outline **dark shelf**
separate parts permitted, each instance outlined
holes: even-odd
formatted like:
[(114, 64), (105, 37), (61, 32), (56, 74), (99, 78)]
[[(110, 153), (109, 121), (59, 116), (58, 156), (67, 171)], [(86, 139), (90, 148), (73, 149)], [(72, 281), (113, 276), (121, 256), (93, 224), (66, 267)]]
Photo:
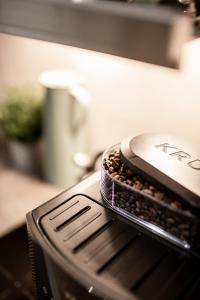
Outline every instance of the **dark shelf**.
[(183, 42), (189, 38), (191, 26), (190, 20), (182, 14), (164, 7), (131, 5), (127, 3), (112, 2), (106, 1), (38, 0), (0, 0), (0, 32), (53, 42), (106, 53), (137, 60), (164, 66), (174, 67), (178, 67), (180, 49)]

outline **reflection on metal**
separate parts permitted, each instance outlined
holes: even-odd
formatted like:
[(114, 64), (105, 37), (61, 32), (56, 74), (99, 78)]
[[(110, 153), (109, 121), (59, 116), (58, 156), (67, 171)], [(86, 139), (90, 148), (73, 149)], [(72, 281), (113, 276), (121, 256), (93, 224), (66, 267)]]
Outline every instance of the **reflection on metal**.
[(180, 49), (182, 44), (191, 36), (191, 20), (184, 15), (163, 7), (154, 6), (150, 7), (135, 5), (129, 3), (125, 3), (102, 1), (86, 1), (42, 0), (33, 1), (31, 0), (0, 0), (0, 32), (49, 41), (115, 55), (164, 66), (177, 67), (179, 60)]

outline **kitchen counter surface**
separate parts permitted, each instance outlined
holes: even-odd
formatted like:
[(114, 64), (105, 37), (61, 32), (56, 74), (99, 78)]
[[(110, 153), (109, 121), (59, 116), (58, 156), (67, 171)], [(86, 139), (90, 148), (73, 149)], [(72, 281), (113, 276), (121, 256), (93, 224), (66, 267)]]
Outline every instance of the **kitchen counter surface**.
[(25, 222), (25, 214), (40, 205), (52, 198), (62, 191), (61, 188), (57, 187), (31, 177), (25, 175), (15, 171), (14, 170), (0, 165), (0, 238)]

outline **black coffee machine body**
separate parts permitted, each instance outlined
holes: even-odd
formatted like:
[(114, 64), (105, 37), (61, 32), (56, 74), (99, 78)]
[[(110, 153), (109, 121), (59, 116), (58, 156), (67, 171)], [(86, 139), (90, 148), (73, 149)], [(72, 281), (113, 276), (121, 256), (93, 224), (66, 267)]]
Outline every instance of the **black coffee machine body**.
[(138, 299), (145, 300), (166, 300), (196, 300), (200, 298), (200, 260), (197, 253), (178, 247), (146, 229), (125, 218), (110, 206), (106, 206), (100, 195), (100, 173), (97, 172), (85, 179), (79, 184), (64, 192), (28, 214), (27, 219), (33, 275), (37, 300), (49, 299), (61, 300), (68, 299), (95, 299), (134, 300)]

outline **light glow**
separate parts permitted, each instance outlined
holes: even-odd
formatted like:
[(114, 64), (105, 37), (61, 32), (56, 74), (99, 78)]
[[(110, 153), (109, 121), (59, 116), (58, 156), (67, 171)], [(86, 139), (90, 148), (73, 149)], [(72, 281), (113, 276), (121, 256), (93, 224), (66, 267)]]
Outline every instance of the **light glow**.
[(199, 60), (200, 54), (200, 38), (193, 40), (192, 41), (187, 43), (183, 46), (182, 65), (184, 72), (188, 75), (192, 75), (193, 79), (194, 79), (195, 76), (199, 81), (200, 69), (200, 58)]
[(71, 88), (73, 86), (78, 85), (76, 84), (82, 85), (84, 82), (80, 74), (74, 71), (70, 71), (59, 69), (56, 69), (52, 70), (48, 70), (42, 73), (39, 79), (40, 83), (46, 87), (50, 88), (61, 89)]
[(89, 155), (83, 152), (77, 152), (76, 154), (75, 152), (74, 158), (73, 156), (74, 161), (76, 164), (77, 165), (81, 167), (87, 167), (90, 163), (90, 159)]

